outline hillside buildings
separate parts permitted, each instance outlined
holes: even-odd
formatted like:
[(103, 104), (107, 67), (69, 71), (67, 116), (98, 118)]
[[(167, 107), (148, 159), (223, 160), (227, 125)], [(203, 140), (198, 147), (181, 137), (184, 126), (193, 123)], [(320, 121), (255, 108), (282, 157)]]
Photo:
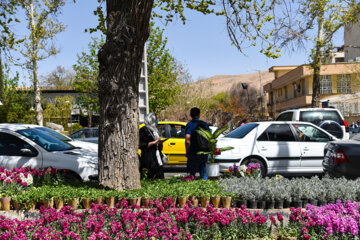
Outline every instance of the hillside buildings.
[[(328, 58), (323, 61), (326, 63), (321, 66), (320, 77), (320, 100), (323, 106), (333, 106), (339, 109), (349, 122), (359, 119), (360, 113), (360, 52), (360, 23), (345, 27), (344, 34), (344, 46), (337, 49), (338, 51), (331, 52)], [(274, 118), (281, 112), (290, 108), (296, 108), (311, 107), (312, 97), (313, 71), (310, 66), (305, 64), (298, 66), (273, 66), (268, 70), (274, 73), (275, 79), (271, 82), (265, 85), (263, 89), (265, 106), (267, 112), (270, 118)]]

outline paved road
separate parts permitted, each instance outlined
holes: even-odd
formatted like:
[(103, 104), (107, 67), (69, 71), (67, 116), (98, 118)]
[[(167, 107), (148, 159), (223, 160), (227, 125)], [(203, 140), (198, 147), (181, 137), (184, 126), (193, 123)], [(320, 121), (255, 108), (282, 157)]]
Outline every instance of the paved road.
[(186, 177), (186, 166), (184, 165), (166, 165), (164, 166), (165, 178), (169, 178), (174, 176), (177, 175), (185, 175)]

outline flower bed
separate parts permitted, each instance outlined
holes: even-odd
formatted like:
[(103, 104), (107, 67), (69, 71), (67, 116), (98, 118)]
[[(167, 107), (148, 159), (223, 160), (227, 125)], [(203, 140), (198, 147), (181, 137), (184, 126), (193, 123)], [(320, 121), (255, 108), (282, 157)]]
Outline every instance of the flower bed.
[[(270, 178), (253, 178), (241, 177), (239, 178), (229, 178), (220, 180), (220, 185), (222, 185), (224, 191), (235, 194), (240, 203), (249, 206), (247, 207), (261, 208), (265, 207), (264, 202), (271, 203), (271, 208), (279, 208), (292, 206), (299, 207), (305, 207), (306, 203), (312, 203), (312, 205), (324, 205), (327, 203), (335, 203), (336, 199), (355, 201), (360, 201), (360, 180), (348, 180), (344, 178), (334, 179), (326, 177), (319, 179), (318, 177), (306, 178), (298, 178), (288, 179), (280, 177)], [(282, 203), (277, 206), (275, 204), (279, 202)]]
[(335, 204), (329, 204), (324, 206), (318, 207), (308, 204), (306, 207), (306, 211), (303, 211), (299, 208), (291, 208), (290, 222), (286, 226), (282, 223), (276, 223), (276, 219), (271, 219), (275, 226), (277, 234), (283, 238), (288, 237), (294, 237), (302, 239), (359, 239), (359, 225), (360, 221), (359, 212), (359, 203), (347, 201), (344, 204), (339, 201)]
[(304, 212), (299, 208), (291, 208), (289, 223), (285, 224), (283, 216), (278, 213), (274, 216), (270, 215), (269, 217), (262, 215), (257, 212), (253, 213), (244, 208), (226, 209), (222, 208), (216, 209), (211, 206), (206, 208), (190, 207), (190, 202), (183, 208), (176, 208), (171, 199), (171, 197), (162, 202), (158, 201), (150, 201), (151, 209), (147, 210), (141, 209), (137, 205), (129, 206), (127, 201), (123, 200), (117, 208), (109, 208), (104, 205), (92, 205), (92, 208), (81, 213), (75, 211), (69, 207), (65, 207), (60, 210), (40, 208), (40, 219), (34, 220), (24, 220), (10, 219), (0, 216), (0, 239), (287, 239), (291, 238), (298, 239), (359, 239), (359, 204), (348, 201), (343, 204), (339, 201), (335, 204), (331, 204), (321, 207), (316, 207), (309, 204)]
[(37, 220), (29, 220), (23, 221), (7, 219), (2, 216), (0, 220), (0, 239), (61, 239), (65, 238), (74, 239), (248, 239), (258, 237), (265, 238), (270, 236), (271, 232), (271, 228), (267, 223), (267, 218), (259, 214), (251, 214), (247, 209), (215, 209), (211, 207), (205, 209), (197, 207), (191, 208), (188, 206), (182, 209), (175, 207), (170, 198), (169, 198), (161, 204), (159, 201), (153, 202), (153, 208), (149, 210), (133, 209), (128, 207), (126, 201), (122, 209), (113, 208), (112, 210), (102, 205), (93, 205), (91, 209), (84, 212), (86, 213), (76, 213), (69, 207), (65, 207), (60, 210), (40, 208), (41, 218)]

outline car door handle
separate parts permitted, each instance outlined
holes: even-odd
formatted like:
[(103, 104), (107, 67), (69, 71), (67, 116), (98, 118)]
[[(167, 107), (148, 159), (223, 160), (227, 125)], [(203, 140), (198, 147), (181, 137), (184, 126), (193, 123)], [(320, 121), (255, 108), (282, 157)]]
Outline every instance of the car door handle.
[(302, 149), (305, 151), (309, 151), (309, 148), (305, 147)]
[(267, 151), (267, 148), (265, 147), (261, 147), (261, 151)]
[(176, 143), (170, 143), (167, 145), (171, 146), (176, 145)]

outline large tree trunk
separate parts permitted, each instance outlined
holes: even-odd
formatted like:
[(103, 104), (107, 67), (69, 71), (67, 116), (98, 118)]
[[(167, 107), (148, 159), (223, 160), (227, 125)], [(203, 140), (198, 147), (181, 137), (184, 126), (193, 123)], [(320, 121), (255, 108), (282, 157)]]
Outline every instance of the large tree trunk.
[(139, 130), (138, 117), (138, 88), (140, 77), (141, 65), (145, 42), (149, 35), (149, 26), (150, 16), (154, 0), (107, 0), (107, 33), (106, 42), (99, 52), (99, 88), (100, 110), (99, 141), (99, 181), (102, 186), (118, 190), (140, 188), (139, 160), (138, 159), (138, 134)]

